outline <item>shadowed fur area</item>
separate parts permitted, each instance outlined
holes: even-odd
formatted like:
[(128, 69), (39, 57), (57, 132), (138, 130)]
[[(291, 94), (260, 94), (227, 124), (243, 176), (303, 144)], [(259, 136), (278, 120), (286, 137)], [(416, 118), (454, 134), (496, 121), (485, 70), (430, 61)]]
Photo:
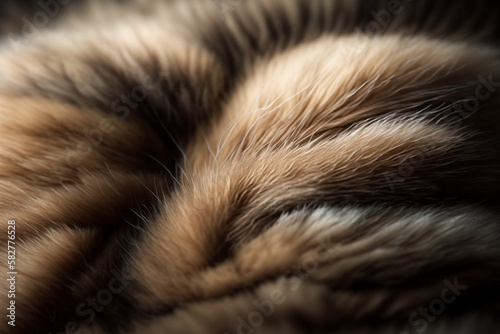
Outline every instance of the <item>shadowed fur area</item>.
[[(495, 2), (404, 0), (179, 0), (4, 1), (0, 8), (0, 201), (0, 240), (7, 245), (9, 222), (16, 221), (16, 327), (0, 322), (0, 333), (78, 333), (82, 334), (197, 333), (217, 334), (314, 333), (447, 334), (500, 333), (500, 83), (499, 6)], [(5, 263), (0, 303), (8, 307), (10, 282)], [(7, 261), (7, 247), (2, 247), (0, 254)]]

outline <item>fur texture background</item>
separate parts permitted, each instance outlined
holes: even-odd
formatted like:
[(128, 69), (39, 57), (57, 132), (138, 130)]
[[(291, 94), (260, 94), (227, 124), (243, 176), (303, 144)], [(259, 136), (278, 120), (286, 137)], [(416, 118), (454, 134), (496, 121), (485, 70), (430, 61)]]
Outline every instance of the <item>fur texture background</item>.
[[(4, 1), (0, 29), (0, 207), (1, 241), (7, 242), (7, 221), (15, 218), (17, 242), (16, 328), (0, 322), (1, 333), (397, 333), (500, 333), (500, 168), (500, 63), (498, 6), (475, 1), (285, 0), (60, 1), (42, 3)], [(1, 305), (8, 305), (7, 292), (0, 294)], [(0, 252), (7, 259), (6, 246)]]

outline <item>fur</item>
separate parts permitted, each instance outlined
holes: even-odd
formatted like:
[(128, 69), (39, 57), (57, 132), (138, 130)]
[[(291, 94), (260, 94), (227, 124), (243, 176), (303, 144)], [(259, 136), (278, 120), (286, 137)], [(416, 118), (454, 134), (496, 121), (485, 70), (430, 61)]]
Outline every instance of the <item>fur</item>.
[[(0, 223), (6, 232), (8, 220), (16, 220), (16, 328), (1, 322), (0, 332), (39, 333), (419, 333), (500, 333), (500, 215), (500, 63), (498, 6), (465, 1), (403, 1), (384, 27), (373, 33), (376, 12), (388, 12), (393, 1), (329, 0), (180, 1), (140, 0), (124, 2), (87, 0), (60, 6), (60, 12), (29, 36), (16, 18), (34, 16), (40, 5), (24, 2), (1, 17), (0, 85)], [(8, 305), (7, 293), (1, 293), (2, 305)], [(7, 232), (0, 239), (7, 243)]]

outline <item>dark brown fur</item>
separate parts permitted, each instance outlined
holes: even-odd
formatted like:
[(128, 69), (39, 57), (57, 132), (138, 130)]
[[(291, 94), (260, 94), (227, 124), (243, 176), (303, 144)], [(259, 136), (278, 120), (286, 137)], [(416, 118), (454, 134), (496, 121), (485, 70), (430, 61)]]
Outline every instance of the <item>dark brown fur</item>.
[[(263, 322), (249, 328), (254, 333), (419, 333), (425, 323), (415, 324), (414, 314), (440, 297), (451, 281), (468, 287), (438, 316), (425, 322), (427, 333), (493, 333), (498, 331), (500, 252), (499, 226), (500, 164), (500, 57), (497, 8), (470, 1), (402, 1), (402, 8), (378, 34), (366, 33), (375, 12), (386, 10), (390, 1), (264, 0), (233, 2), (201, 0), (179, 1), (140, 0), (123, 3), (90, 0), (67, 4), (49, 23), (27, 39), (19, 22), (41, 10), (36, 4), (25, 2), (2, 15), (2, 45), (0, 58), (0, 224), (6, 232), (8, 219), (16, 219), (17, 254), (16, 328), (0, 323), (1, 332), (37, 333), (62, 332), (103, 333), (236, 333), (260, 311)], [(89, 300), (101, 298), (119, 276), (126, 276), (126, 288), (112, 295), (112, 302), (87, 314)], [(273, 304), (268, 316), (258, 307)], [(1, 294), (2, 305), (8, 303), (6, 293)]]

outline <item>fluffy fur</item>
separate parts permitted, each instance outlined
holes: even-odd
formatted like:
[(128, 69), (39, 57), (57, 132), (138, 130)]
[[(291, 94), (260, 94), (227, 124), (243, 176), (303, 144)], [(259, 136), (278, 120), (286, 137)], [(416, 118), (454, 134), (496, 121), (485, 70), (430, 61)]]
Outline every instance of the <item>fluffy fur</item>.
[[(38, 333), (432, 333), (497, 333), (500, 296), (500, 150), (500, 55), (496, 6), (464, 1), (403, 1), (375, 34), (372, 29), (379, 21), (372, 14), (387, 10), (393, 1), (332, 0), (176, 1), (88, 1), (69, 4), (29, 37), (17, 17), (40, 11), (36, 4), (2, 17), (0, 56), (0, 223), (6, 232), (9, 219), (15, 219), (17, 242), (16, 328), (0, 323), (1, 332)], [(1, 293), (2, 306), (8, 304), (7, 293)]]

